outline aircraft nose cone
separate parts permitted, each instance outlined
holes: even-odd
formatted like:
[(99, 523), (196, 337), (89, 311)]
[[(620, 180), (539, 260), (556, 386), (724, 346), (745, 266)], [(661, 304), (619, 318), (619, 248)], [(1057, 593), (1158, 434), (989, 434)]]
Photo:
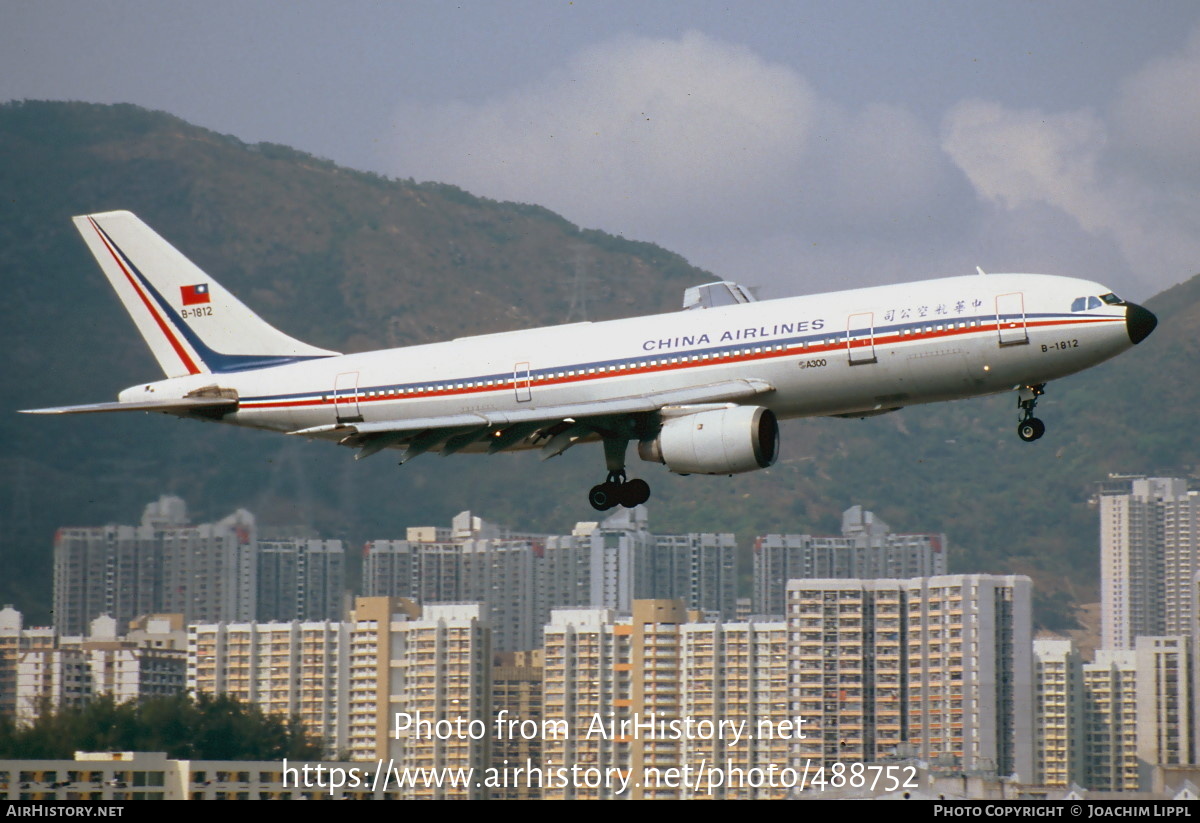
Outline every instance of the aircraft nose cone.
[(1127, 332), (1132, 343), (1136, 345), (1150, 335), (1156, 327), (1158, 322), (1157, 317), (1150, 311), (1136, 304), (1128, 303), (1126, 311), (1126, 318)]

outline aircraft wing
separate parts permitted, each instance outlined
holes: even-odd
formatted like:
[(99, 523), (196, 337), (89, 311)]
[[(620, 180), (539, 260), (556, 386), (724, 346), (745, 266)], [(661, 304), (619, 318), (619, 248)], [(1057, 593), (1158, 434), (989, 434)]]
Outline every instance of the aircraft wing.
[(445, 455), (487, 439), (489, 454), (504, 450), (532, 435), (547, 442), (541, 447), (546, 457), (560, 454), (583, 437), (602, 432), (627, 415), (668, 411), (679, 406), (679, 413), (687, 413), (686, 407), (743, 400), (775, 390), (771, 383), (756, 379), (741, 379), (648, 394), (533, 408), (497, 411), (483, 411), (432, 417), (358, 423), (339, 423), (291, 431), (293, 435), (331, 439), (348, 446), (361, 448), (358, 460), (392, 446), (408, 445), (401, 463), (437, 446)]
[(136, 411), (174, 413), (199, 412), (203, 410), (222, 411), (232, 411), (238, 404), (238, 399), (215, 396), (197, 396), (171, 399), (123, 402), (119, 401), (91, 404), (36, 409), (20, 410), (20, 413), (33, 414), (70, 414)]

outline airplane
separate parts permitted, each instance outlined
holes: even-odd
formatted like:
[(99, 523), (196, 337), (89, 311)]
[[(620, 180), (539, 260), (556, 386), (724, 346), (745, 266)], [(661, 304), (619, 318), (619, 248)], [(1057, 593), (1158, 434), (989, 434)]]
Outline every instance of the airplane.
[(687, 289), (681, 312), (489, 334), (381, 351), (344, 354), (307, 345), (272, 327), (129, 211), (74, 216), (73, 221), (163, 370), (166, 378), (124, 389), (116, 402), (27, 410), (36, 414), (143, 411), (210, 420), (334, 442), (358, 449), (358, 460), (390, 448), (403, 450), (401, 465), (425, 452), (454, 453), (539, 449), (546, 459), (580, 442), (602, 442), (608, 477), (589, 491), (588, 500), (596, 510), (646, 503), (650, 485), (626, 475), (627, 446), (636, 441), (638, 456), (678, 474), (729, 475), (771, 467), (779, 456), (779, 419), (818, 416), (865, 418), (920, 404), (1015, 391), (1019, 413), (1018, 436), (1029, 443), (1042, 437), (1046, 426), (1033, 414), (1046, 383), (1106, 361), (1145, 339), (1158, 325), (1154, 314), (1092, 281), (1039, 274), (978, 274), (763, 301), (735, 282), (721, 281)]

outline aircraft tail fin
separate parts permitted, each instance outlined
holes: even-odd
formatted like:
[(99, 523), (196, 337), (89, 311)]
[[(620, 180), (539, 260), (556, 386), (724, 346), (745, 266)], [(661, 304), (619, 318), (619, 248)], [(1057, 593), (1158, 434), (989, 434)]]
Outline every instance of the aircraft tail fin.
[(73, 217), (73, 221), (168, 378), (192, 374), (242, 371), (338, 354), (299, 342), (268, 324), (132, 213), (116, 211)]

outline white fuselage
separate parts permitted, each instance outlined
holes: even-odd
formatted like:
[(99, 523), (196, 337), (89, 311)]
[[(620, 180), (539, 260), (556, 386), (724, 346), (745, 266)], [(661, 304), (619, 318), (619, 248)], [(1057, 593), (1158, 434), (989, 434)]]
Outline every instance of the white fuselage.
[(1095, 282), (1054, 276), (1006, 274), (961, 277), (749, 303), (604, 322), (575, 324), (458, 339), (448, 342), (324, 358), (252, 371), (196, 375), (136, 386), (121, 393), (121, 401), (174, 397), (211, 385), (236, 391), (241, 403), (224, 422), (280, 431), (295, 431), (342, 422), (372, 422), (567, 405), (751, 378), (768, 382), (775, 389), (749, 401), (783, 417), (869, 414), (904, 406), (988, 394), (1041, 383), (1085, 369), (1131, 347), (1124, 304), (1095, 303), (1110, 290)]

